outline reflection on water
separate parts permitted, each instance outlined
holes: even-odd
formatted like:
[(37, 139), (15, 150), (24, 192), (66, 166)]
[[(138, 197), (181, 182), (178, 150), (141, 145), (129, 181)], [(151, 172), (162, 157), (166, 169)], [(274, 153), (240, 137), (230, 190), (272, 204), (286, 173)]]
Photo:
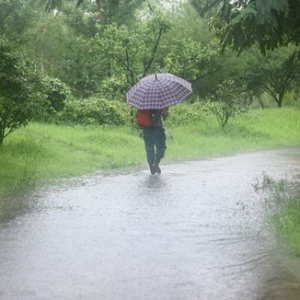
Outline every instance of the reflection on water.
[(141, 186), (146, 188), (153, 189), (160, 189), (167, 188), (167, 183), (165, 179), (165, 176), (161, 174), (160, 175), (156, 174), (157, 175), (149, 175), (149, 177), (146, 177), (145, 181), (141, 183)]
[(0, 216), (0, 224), (12, 220), (16, 217), (29, 212), (33, 210), (35, 206), (35, 202), (36, 204), (39, 200), (39, 198), (36, 194), (33, 198), (30, 190), (25, 190), (24, 191), (17, 193), (14, 194), (8, 197), (8, 196), (1, 199)]
[(300, 300), (300, 285), (299, 281), (290, 274), (288, 274), (285, 278), (284, 274), (280, 274), (279, 276), (275, 275), (276, 276), (272, 278), (265, 282), (261, 292), (261, 296), (258, 297), (257, 300)]
[(34, 299), (67, 299), (156, 300), (220, 300), (299, 300), (299, 281), (294, 275), (293, 269), (277, 255), (268, 236), (264, 234), (264, 211), (261, 201), (253, 188), (253, 182), (267, 173), (273, 178), (280, 178), (287, 174), (299, 174), (300, 167), (299, 160), (292, 155), (294, 150), (279, 150), (245, 154), (203, 161), (164, 166), (164, 174), (149, 176), (147, 171), (121, 173), (83, 177), (73, 181), (25, 192), (14, 197), (5, 199), (0, 225), (0, 299), (9, 299), (10, 291), (15, 289), (27, 291), (27, 300), (31, 297), (30, 291), (34, 291)]

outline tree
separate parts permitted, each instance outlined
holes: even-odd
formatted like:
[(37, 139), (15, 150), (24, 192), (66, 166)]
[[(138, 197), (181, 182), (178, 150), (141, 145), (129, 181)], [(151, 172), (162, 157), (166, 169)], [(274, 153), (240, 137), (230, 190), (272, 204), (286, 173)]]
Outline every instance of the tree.
[(300, 41), (300, 0), (238, 0), (234, 1), (226, 0), (206, 0), (206, 5), (203, 10), (203, 0), (189, 0), (200, 13), (203, 13), (210, 9), (218, 7), (218, 12), (212, 22), (217, 34), (221, 39), (224, 48), (227, 46), (231, 46), (239, 52), (258, 43), (262, 53), (290, 43), (298, 45)]
[(124, 96), (125, 90), (147, 74), (161, 70), (157, 58), (157, 53), (161, 43), (161, 38), (170, 27), (171, 25), (168, 21), (159, 16), (152, 19), (145, 21), (138, 26), (140, 27), (131, 29), (125, 25), (121, 26), (115, 23), (106, 25), (102, 35), (99, 34), (94, 40), (92, 48), (92, 55), (96, 58), (98, 55), (98, 61), (102, 61), (103, 70), (106, 74), (107, 77), (120, 78), (124, 83), (123, 88), (126, 89), (122, 91)]
[(41, 11), (41, 4), (37, 0), (35, 4), (33, 1), (13, 0), (15, 1), (5, 1), (1, 0), (0, 3), (0, 34), (5, 35), (11, 40), (15, 40), (21, 45), (25, 43), (28, 37), (25, 34), (26, 31), (35, 25)]
[(98, 54), (93, 51), (94, 45), (95, 43), (93, 38), (89, 39), (82, 37), (78, 37), (71, 40), (66, 48), (66, 52), (62, 54), (59, 70), (59, 74), (56, 76), (70, 87), (75, 96), (82, 97), (88, 97), (98, 92), (100, 84), (106, 74), (103, 65), (106, 63), (101, 60)]
[[(134, 18), (134, 13), (137, 8), (147, 0), (98, 0), (90, 2), (86, 0), (74, 0), (72, 1), (77, 7), (84, 6), (89, 6), (88, 12), (93, 12), (94, 16), (97, 20), (99, 22), (103, 24), (116, 23), (129, 24)], [(57, 9), (62, 10), (64, 6), (68, 3), (68, 1), (58, 0), (43, 0), (46, 4), (46, 11), (52, 11)], [(91, 11), (91, 2), (94, 7)]]
[(43, 112), (43, 108), (46, 103), (46, 98), (44, 85), (38, 72), (34, 64), (29, 61), (22, 53), (17, 51), (15, 45), (0, 37), (0, 146), (2, 146), (4, 138), (20, 127), (27, 125), (29, 121), (36, 117)]
[(245, 87), (240, 85), (241, 84), (232, 80), (225, 80), (220, 84), (218, 86), (214, 93), (210, 95), (210, 100), (207, 104), (207, 108), (215, 115), (220, 126), (223, 128), (227, 125), (230, 118), (234, 117), (239, 114), (246, 111), (249, 103), (247, 99), (248, 99), (247, 93), (245, 91)]
[(284, 97), (287, 92), (294, 88), (294, 84), (299, 80), (300, 76), (300, 61), (299, 63), (297, 48), (290, 45), (291, 46), (275, 49), (274, 51), (268, 52), (263, 56), (254, 48), (249, 51), (247, 56), (244, 57), (247, 62), (247, 72), (245, 72), (244, 78), (247, 83), (247, 87), (248, 91), (257, 92), (261, 93), (266, 92), (273, 98), (278, 107), (282, 107)]

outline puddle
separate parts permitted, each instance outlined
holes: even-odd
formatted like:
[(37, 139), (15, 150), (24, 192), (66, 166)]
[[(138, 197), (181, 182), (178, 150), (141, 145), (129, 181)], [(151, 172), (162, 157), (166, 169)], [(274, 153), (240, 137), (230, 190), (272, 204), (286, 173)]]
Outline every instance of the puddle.
[(138, 172), (84, 177), (75, 181), (24, 192), (13, 199), (6, 199), (5, 217), (1, 216), (0, 231), (0, 299), (10, 299), (13, 293), (33, 299), (86, 299), (139, 300), (143, 299), (174, 300), (192, 299), (211, 300), (253, 300), (300, 299), (299, 282), (289, 271), (288, 265), (279, 260), (274, 247), (263, 232), (264, 224), (264, 212), (262, 200), (254, 190), (253, 183), (267, 173), (273, 178), (299, 175), (300, 165), (299, 148), (249, 153), (212, 159), (207, 161), (189, 161), (178, 164), (162, 165), (163, 174), (150, 176), (147, 169)]

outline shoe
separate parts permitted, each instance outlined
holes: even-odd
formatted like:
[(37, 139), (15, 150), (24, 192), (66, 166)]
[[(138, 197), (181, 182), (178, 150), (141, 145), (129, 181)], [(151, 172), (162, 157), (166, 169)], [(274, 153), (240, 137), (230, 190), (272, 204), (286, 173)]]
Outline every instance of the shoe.
[(153, 168), (155, 172), (156, 173), (160, 174), (161, 172), (161, 170), (159, 166), (157, 165), (153, 165)]
[(149, 165), (150, 171), (150, 172), (152, 175), (155, 174), (156, 170), (155, 165)]

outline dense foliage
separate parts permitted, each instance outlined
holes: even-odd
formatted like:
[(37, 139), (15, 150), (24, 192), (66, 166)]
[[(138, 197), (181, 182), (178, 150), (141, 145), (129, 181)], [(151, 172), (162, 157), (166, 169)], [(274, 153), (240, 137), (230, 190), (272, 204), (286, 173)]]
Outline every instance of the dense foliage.
[(245, 87), (239, 85), (232, 80), (225, 80), (224, 82), (218, 85), (216, 91), (211, 96), (207, 107), (216, 117), (218, 122), (223, 129), (226, 126), (230, 118), (234, 117), (243, 112), (245, 112), (248, 107), (250, 102)]
[(58, 117), (58, 121), (67, 124), (96, 125), (120, 125), (124, 124), (129, 117), (129, 107), (123, 103), (119, 101), (107, 101), (103, 99), (95, 97), (92, 97), (84, 99), (68, 99), (65, 103), (64, 109), (61, 112)]
[(236, 51), (241, 51), (252, 46), (257, 42), (263, 54), (268, 50), (272, 50), (280, 46), (292, 43), (298, 45), (300, 42), (300, 0), (294, 0), (241, 0), (234, 1), (224, 0), (206, 0), (206, 7), (203, 3), (203, 0), (190, 0), (196, 9), (203, 12), (213, 7), (218, 6), (218, 12), (215, 16), (213, 24), (219, 37), (221, 38), (224, 46), (231, 45)]
[[(200, 111), (204, 107), (216, 116), (221, 126), (226, 126), (228, 119), (236, 114), (227, 112), (224, 117), (220, 117), (228, 107), (229, 102), (225, 103), (226, 93), (221, 96), (219, 87), (229, 80), (235, 83), (235, 91), (230, 92), (236, 103), (230, 110), (239, 106), (239, 112), (245, 105), (257, 103), (263, 107), (267, 106), (262, 95), (268, 94), (277, 107), (284, 106), (286, 94), (297, 101), (299, 90), (299, 50), (289, 42), (297, 43), (297, 30), (293, 39), (289, 30), (293, 23), (282, 23), (282, 36), (286, 37), (284, 45), (289, 45), (271, 53), (267, 51), (263, 57), (256, 46), (238, 56), (225, 47), (230, 44), (239, 51), (255, 44), (257, 40), (256, 34), (267, 33), (264, 41), (281, 45), (268, 31), (256, 31), (258, 24), (266, 26), (272, 21), (276, 29), (278, 19), (272, 20), (274, 11), (280, 11), (288, 5), (295, 5), (287, 0), (268, 2), (251, 0), (248, 4), (244, 1), (209, 1), (210, 5), (222, 3), (219, 15), (214, 9), (199, 17), (198, 11), (203, 11), (205, 0), (191, 0), (194, 6), (187, 1), (166, 2), (137, 0), (99, 1), (30, 1), (16, 0), (14, 1), (0, 1), (0, 23), (1, 43), (15, 43), (9, 50), (3, 49), (0, 73), (11, 84), (4, 86), (2, 82), (1, 97), (2, 103), (12, 103), (11, 107), (16, 113), (9, 116), (16, 124), (12, 125), (2, 124), (2, 143), (5, 136), (20, 126), (26, 125), (32, 118), (31, 109), (35, 104), (34, 120), (87, 124), (122, 124), (126, 90), (144, 76), (156, 72), (169, 72), (184, 78), (192, 83), (194, 92), (188, 103)], [(223, 53), (218, 39), (223, 33), (227, 34), (223, 44)], [(45, 112), (42, 98), (47, 98), (50, 105)], [(30, 105), (30, 109), (16, 101), (21, 98)], [(10, 54), (18, 61), (11, 67)], [(249, 100), (246, 104), (241, 90), (246, 93)], [(293, 16), (289, 11), (285, 11), (289, 21)], [(201, 105), (208, 99), (212, 100), (210, 105)], [(214, 26), (215, 31), (211, 31), (209, 24)], [(256, 23), (249, 23), (253, 16)], [(15, 88), (17, 80), (21, 88)], [(246, 37), (249, 44), (242, 43)], [(248, 37), (253, 32), (253, 41)], [(26, 81), (21, 80), (26, 72)], [(237, 31), (240, 25), (244, 31)], [(3, 131), (4, 127), (8, 130), (4, 135)], [(46, 84), (44, 89), (42, 82)]]
[(15, 50), (15, 44), (0, 38), (0, 144), (1, 146), (5, 137), (20, 127), (27, 125), (29, 121), (35, 118), (39, 115), (43, 114), (46, 105), (45, 88), (35, 64), (29, 61), (23, 53)]

